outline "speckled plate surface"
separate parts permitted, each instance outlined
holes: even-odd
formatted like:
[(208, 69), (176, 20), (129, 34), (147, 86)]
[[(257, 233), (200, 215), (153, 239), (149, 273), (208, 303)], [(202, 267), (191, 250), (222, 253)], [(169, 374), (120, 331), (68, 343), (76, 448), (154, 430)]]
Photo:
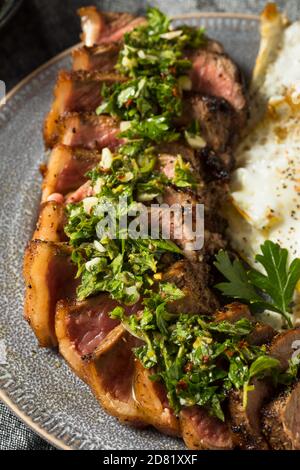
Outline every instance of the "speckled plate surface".
[[(70, 66), (70, 54), (66, 51), (28, 77), (9, 94), (6, 105), (0, 108), (0, 225), (0, 284), (1, 288), (0, 309), (0, 397), (24, 422), (52, 444), (64, 449), (184, 449), (182, 440), (169, 438), (152, 430), (140, 431), (123, 426), (102, 411), (87, 386), (78, 379), (55, 352), (38, 348), (34, 335), (22, 317), (24, 288), (22, 277), (22, 262), (25, 245), (30, 238), (36, 219), (40, 198), (41, 179), (38, 170), (39, 164), (45, 161), (45, 156), (41, 131), (44, 117), (50, 107), (53, 88), (58, 70)], [(189, 15), (182, 17), (188, 24), (205, 26), (209, 35), (221, 41), (226, 49), (248, 76), (253, 65), (259, 42), (257, 18), (251, 15), (211, 14)]]

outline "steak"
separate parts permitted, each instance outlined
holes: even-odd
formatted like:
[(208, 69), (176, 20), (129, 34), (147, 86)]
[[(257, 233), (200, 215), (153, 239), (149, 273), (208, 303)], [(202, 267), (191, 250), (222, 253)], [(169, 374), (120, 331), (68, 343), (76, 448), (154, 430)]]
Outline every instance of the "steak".
[(96, 114), (84, 113), (71, 113), (59, 119), (57, 129), (57, 136), (51, 145), (58, 143), (73, 147), (81, 147), (92, 150), (100, 150), (106, 147), (113, 149), (119, 146), (124, 141), (118, 139), (119, 129), (119, 125), (116, 120), (108, 116), (97, 116)]
[(137, 17), (127, 13), (101, 13), (96, 7), (90, 6), (92, 7), (84, 7), (79, 9), (78, 13), (81, 19), (81, 23), (83, 32), (81, 38), (85, 45), (86, 46), (90, 47), (101, 44), (117, 42), (123, 39), (125, 33), (132, 31), (136, 27), (146, 21), (145, 18)]
[(215, 312), (214, 316), (214, 320), (219, 322), (226, 321), (231, 323), (235, 323), (241, 319), (245, 318), (251, 321), (254, 319), (247, 305), (237, 302), (233, 302), (230, 304), (226, 305)]
[(229, 395), (229, 409), (231, 420), (231, 427), (236, 436), (239, 447), (249, 450), (268, 450), (268, 445), (262, 433), (260, 418), (260, 412), (264, 403), (270, 396), (272, 389), (266, 381), (260, 381), (255, 379), (251, 382), (255, 389), (248, 391), (246, 408), (244, 410), (243, 401), (243, 392), (239, 390), (231, 391)]
[(300, 328), (296, 328), (284, 332), (280, 334), (276, 335), (270, 346), (269, 353), (271, 356), (279, 360), (281, 365), (281, 370), (287, 369), (289, 364), (288, 362), (296, 348), (299, 348), (300, 334)]
[(255, 323), (253, 331), (247, 336), (246, 340), (249, 344), (254, 345), (260, 345), (264, 344), (269, 343), (274, 336), (275, 332), (273, 328), (269, 325), (257, 322), (251, 313), (248, 306), (244, 304), (238, 302), (234, 302), (227, 305), (218, 310), (214, 315), (214, 320), (219, 322), (226, 321), (234, 323), (241, 319), (245, 318)]
[(115, 74), (105, 74), (98, 72), (69, 72), (63, 71), (59, 73), (54, 92), (54, 100), (50, 111), (45, 121), (44, 128), (44, 137), (47, 145), (50, 146), (55, 139), (58, 129), (59, 118), (68, 113), (77, 112), (94, 112), (100, 104), (102, 100), (101, 91), (103, 84), (109, 86), (117, 82), (125, 81), (123, 77)]
[(300, 450), (300, 382), (298, 381), (294, 386), (292, 390), (286, 391), (280, 395), (263, 409), (262, 414), (263, 431), (272, 449), (277, 450)]
[(99, 46), (89, 47), (84, 46), (77, 49), (72, 52), (73, 64), (73, 70), (76, 71), (82, 70), (85, 71), (95, 71), (99, 70), (103, 73), (109, 73), (114, 71), (114, 68), (117, 62), (120, 49), (119, 45), (115, 44), (107, 44)]
[(195, 52), (191, 53), (189, 57), (192, 62), (192, 68), (190, 72), (190, 76), (192, 83), (192, 90), (198, 92), (205, 94), (222, 98), (229, 102), (240, 116), (240, 127), (245, 121), (246, 115), (245, 111), (247, 106), (244, 90), (244, 87), (239, 69), (229, 57), (225, 54), (203, 49), (200, 49)]
[(143, 412), (146, 418), (147, 422), (160, 431), (168, 435), (179, 437), (180, 435), (179, 421), (170, 406), (167, 396), (167, 392), (163, 384), (159, 381), (150, 379), (156, 373), (155, 369), (146, 369), (136, 358), (135, 365), (135, 371), (133, 385), (135, 401)]
[(199, 263), (192, 263), (187, 260), (181, 260), (172, 265), (163, 275), (163, 281), (173, 283), (186, 294), (184, 298), (171, 303), (168, 308), (171, 312), (176, 313), (201, 314), (209, 314), (217, 308), (218, 308), (218, 303), (217, 299), (209, 286), (211, 285), (211, 278), (210, 269), (207, 263), (203, 262)]
[(224, 152), (231, 143), (236, 130), (235, 127), (235, 121), (236, 117), (235, 112), (231, 105), (224, 99), (215, 96), (203, 95), (199, 93), (189, 93), (183, 103), (183, 112), (179, 124), (187, 127), (192, 120), (196, 120), (199, 124), (200, 133), (209, 148), (216, 152)]
[(180, 414), (180, 421), (183, 438), (188, 449), (195, 450), (203, 450), (207, 449), (214, 450), (228, 450), (233, 449), (235, 445), (234, 441), (234, 437), (228, 425), (217, 418), (210, 415), (203, 407), (198, 406), (194, 406), (183, 409)]
[[(108, 334), (111, 331), (119, 324), (119, 321), (110, 318), (109, 313), (116, 307), (120, 305), (118, 302), (112, 299), (107, 294), (103, 294), (96, 297), (91, 298), (81, 302), (73, 301), (65, 304), (68, 308), (68, 313), (66, 319), (66, 324), (69, 338), (80, 356), (84, 357), (92, 355), (99, 345)], [(141, 307), (138, 303), (131, 307), (125, 307), (126, 314), (130, 315), (137, 312)]]
[(61, 145), (57, 145), (52, 151), (49, 158), (47, 168), (44, 179), (42, 189), (42, 202), (47, 201), (48, 197), (55, 193), (59, 193), (64, 196), (68, 193), (75, 190), (82, 185), (88, 180), (86, 173), (96, 166), (99, 162), (101, 158), (100, 152), (87, 150), (83, 148), (74, 148)]

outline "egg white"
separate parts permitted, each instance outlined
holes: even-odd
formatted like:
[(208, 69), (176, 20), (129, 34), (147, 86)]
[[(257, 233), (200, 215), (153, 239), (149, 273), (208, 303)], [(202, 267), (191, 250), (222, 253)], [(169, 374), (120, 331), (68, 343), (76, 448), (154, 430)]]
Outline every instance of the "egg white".
[[(229, 225), (228, 233), (233, 247), (252, 265), (258, 268), (255, 263), (255, 254), (260, 252), (260, 245), (268, 239), (278, 243), (289, 251), (290, 261), (296, 257), (300, 257), (300, 22), (296, 22), (284, 29), (275, 60), (268, 65), (263, 81), (256, 93), (256, 112), (262, 117), (250, 130), (239, 146), (236, 153), (237, 167), (233, 174), (230, 189), (230, 203), (225, 210)], [(296, 306), (294, 312), (294, 323), (300, 322), (300, 292), (296, 296)], [(272, 317), (278, 326), (279, 318), (274, 314)]]

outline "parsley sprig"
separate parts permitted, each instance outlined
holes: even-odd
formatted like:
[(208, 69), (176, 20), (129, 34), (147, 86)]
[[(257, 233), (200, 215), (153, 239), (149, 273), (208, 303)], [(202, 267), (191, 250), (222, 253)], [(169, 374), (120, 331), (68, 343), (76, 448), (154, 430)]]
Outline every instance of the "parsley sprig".
[(281, 314), (284, 318), (288, 326), (292, 328), (292, 317), (291, 319), (294, 292), (297, 284), (300, 278), (300, 258), (295, 258), (289, 266), (288, 261), (288, 251), (277, 244), (268, 240), (261, 247), (261, 254), (256, 255), (255, 259), (262, 267), (264, 272), (246, 266), (238, 259), (232, 261), (226, 251), (220, 251), (216, 257), (215, 266), (223, 275), (228, 281), (222, 282), (216, 286), (225, 296), (242, 300), (248, 303), (255, 311), (268, 310)]

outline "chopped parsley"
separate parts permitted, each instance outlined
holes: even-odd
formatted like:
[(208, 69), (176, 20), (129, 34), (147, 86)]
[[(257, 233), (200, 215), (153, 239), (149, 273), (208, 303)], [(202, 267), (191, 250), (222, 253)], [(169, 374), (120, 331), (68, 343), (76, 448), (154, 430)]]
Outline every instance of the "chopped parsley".
[[(244, 400), (244, 406), (247, 402), (247, 392), (252, 389), (251, 380), (255, 378), (272, 377), (275, 382), (283, 382), (283, 377), (279, 373), (279, 361), (267, 355), (266, 346), (252, 346), (248, 344), (247, 338), (256, 326), (246, 318), (233, 323), (226, 321), (217, 322), (199, 315), (176, 315), (168, 312), (168, 303), (182, 298), (182, 292), (171, 284), (161, 282), (158, 293), (149, 292), (143, 302), (145, 307), (142, 313), (126, 317), (122, 308), (118, 307), (111, 313), (111, 317), (121, 320), (126, 329), (143, 341), (143, 345), (135, 349), (135, 354), (145, 367), (153, 370), (152, 380), (159, 380), (165, 385), (170, 405), (177, 415), (182, 407), (197, 405), (206, 407), (211, 414), (224, 421), (224, 416), (222, 404), (231, 390), (243, 390)], [(284, 380), (288, 383), (295, 375), (295, 370), (287, 370), (284, 376)]]
[(110, 114), (124, 121), (129, 122), (129, 129), (121, 134), (125, 137), (131, 139), (142, 139), (155, 142), (168, 142), (178, 139), (180, 135), (175, 128), (174, 119), (182, 114), (182, 88), (191, 82), (187, 75), (192, 64), (185, 56), (185, 50), (199, 47), (205, 42), (203, 30), (184, 26), (175, 31), (171, 29), (170, 20), (156, 8), (150, 8), (147, 15), (147, 24), (141, 26), (126, 34), (123, 47), (120, 52), (117, 70), (129, 80), (124, 83), (117, 83), (112, 86), (102, 88), (103, 103), (97, 109), (97, 114)]
[[(164, 175), (155, 170), (156, 158), (152, 152), (152, 148), (146, 148), (135, 158), (129, 158), (125, 155), (119, 154), (112, 154), (107, 148), (99, 165), (92, 170), (89, 175), (95, 195), (75, 204), (69, 204), (67, 208), (68, 221), (65, 227), (65, 231), (73, 248), (72, 259), (78, 268), (77, 276), (81, 281), (78, 290), (78, 298), (82, 300), (103, 291), (111, 293), (112, 298), (128, 304), (133, 304), (137, 302), (145, 289), (150, 287), (153, 283), (153, 276), (160, 267), (160, 261), (163, 253), (173, 253), (181, 256), (181, 251), (172, 241), (147, 239), (142, 237), (135, 239), (130, 234), (130, 224), (123, 225), (121, 221), (128, 217), (129, 221), (139, 214), (140, 208), (139, 201), (149, 202), (162, 193), (166, 179)], [(146, 215), (145, 227), (140, 227), (140, 232), (146, 227), (148, 233), (148, 215)], [(124, 197), (124, 206), (120, 204), (119, 196)]]

